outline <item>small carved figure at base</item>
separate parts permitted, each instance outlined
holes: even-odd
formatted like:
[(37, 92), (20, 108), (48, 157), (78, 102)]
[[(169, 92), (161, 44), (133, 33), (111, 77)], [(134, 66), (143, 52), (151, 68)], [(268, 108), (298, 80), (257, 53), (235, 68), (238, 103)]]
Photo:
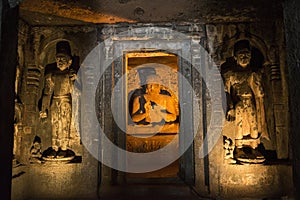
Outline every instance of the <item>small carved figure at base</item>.
[(69, 149), (63, 150), (60, 148), (56, 151), (54, 148), (50, 147), (48, 149), (43, 152), (42, 156), (43, 160), (48, 161), (69, 161), (75, 158), (75, 153), (71, 150)]
[(242, 148), (236, 148), (235, 150), (235, 154), (234, 156), (236, 160), (242, 163), (259, 164), (264, 162), (265, 160), (264, 156), (261, 154), (257, 148), (254, 149), (250, 147), (244, 147)]
[(41, 160), (42, 155), (41, 148), (41, 141), (40, 137), (36, 136), (35, 137), (33, 143), (32, 147), (31, 145), (30, 154), (30, 160), (29, 158), (30, 163), (42, 163), (42, 158)]
[(234, 148), (233, 143), (231, 139), (226, 137), (227, 136), (223, 136), (224, 150), (225, 156), (225, 160), (227, 164), (234, 164), (236, 163), (236, 159), (235, 161), (233, 154)]

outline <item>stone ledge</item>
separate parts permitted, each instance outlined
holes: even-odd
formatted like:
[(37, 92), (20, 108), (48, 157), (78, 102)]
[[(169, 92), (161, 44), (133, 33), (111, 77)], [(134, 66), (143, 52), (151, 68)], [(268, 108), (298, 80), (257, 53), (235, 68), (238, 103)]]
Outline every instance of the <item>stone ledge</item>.
[(270, 198), (286, 196), (290, 196), (293, 190), (292, 175), (292, 165), (262, 165), (258, 164), (240, 165), (234, 164), (236, 165), (224, 165), (220, 172), (220, 179), (219, 177), (220, 184), (219, 188), (222, 199), (227, 197), (232, 199), (232, 197), (245, 198), (259, 198), (257, 197), (266, 198)]
[(28, 179), (28, 183), (30, 183), (29, 190), (30, 198), (43, 199), (54, 199), (91, 198), (95, 198), (97, 194), (98, 176), (98, 169), (96, 163), (88, 165), (85, 163), (68, 163), (50, 162), (46, 162), (42, 164), (34, 164), (30, 165)]

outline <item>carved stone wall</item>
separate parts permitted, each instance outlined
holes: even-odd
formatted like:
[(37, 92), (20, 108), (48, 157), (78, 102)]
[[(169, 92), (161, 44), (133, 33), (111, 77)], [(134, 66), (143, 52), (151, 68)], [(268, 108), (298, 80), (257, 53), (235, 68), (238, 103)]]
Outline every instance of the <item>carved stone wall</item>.
[[(271, 161), (267, 161), (274, 166), (270, 167), (262, 165), (256, 167), (265, 172), (263, 176), (267, 179), (276, 179), (276, 191), (279, 193), (273, 195), (285, 194), (290, 190), (292, 184), (288, 184), (286, 188), (280, 188), (280, 184), (277, 180), (284, 176), (291, 177), (291, 167), (286, 165), (286, 161), (277, 162), (282, 159), (290, 159), (289, 144), (289, 135), (287, 134), (288, 122), (287, 95), (285, 77), (285, 55), (278, 49), (283, 49), (284, 45), (280, 22), (275, 22), (276, 31), (270, 34), (272, 25), (264, 26), (254, 23), (210, 24), (203, 26), (188, 24), (182, 26), (178, 24), (171, 25), (177, 31), (186, 33), (191, 36), (189, 49), (192, 56), (192, 61), (193, 65), (207, 66), (215, 68), (219, 68), (227, 59), (233, 57), (233, 44), (237, 41), (243, 39), (248, 39), (255, 50), (259, 58), (256, 64), (259, 69), (263, 72), (264, 89), (266, 93), (266, 100), (265, 105), (268, 128), (270, 136), (270, 140), (262, 141), (266, 150), (271, 152)], [(203, 159), (198, 159), (199, 152), (199, 148), (207, 131), (206, 127), (202, 127), (198, 133), (194, 142), (195, 175), (196, 187), (199, 191), (206, 192), (209, 190), (215, 195), (219, 195), (224, 196), (232, 194), (229, 189), (231, 184), (242, 187), (241, 191), (246, 190), (242, 186), (244, 181), (250, 177), (256, 177), (256, 170), (251, 169), (251, 166), (242, 166), (238, 169), (225, 162), (223, 146), (223, 138), (221, 138), (209, 156)], [(146, 24), (134, 24), (129, 26), (115, 25), (107, 25), (100, 29), (99, 34), (101, 41), (107, 39), (103, 48), (104, 56), (108, 63), (113, 63), (112, 71), (108, 70), (107, 73), (111, 73), (103, 84), (110, 82), (103, 86), (108, 92), (124, 73), (123, 68), (124, 66), (122, 61), (114, 56), (123, 54), (115, 52), (122, 51), (138, 50), (142, 48), (146, 42), (156, 35), (160, 35), (159, 39), (168, 41), (175, 38), (169, 38), (169, 33), (161, 31), (155, 27), (169, 27), (165, 24), (149, 24), (147, 28), (142, 29)], [(193, 84), (197, 99), (201, 108), (202, 116), (194, 116), (194, 121), (201, 121), (200, 126), (208, 126), (211, 115), (220, 116), (217, 120), (222, 121), (223, 110), (215, 110), (211, 112), (211, 93), (216, 91), (209, 91), (201, 81), (201, 75), (195, 70), (187, 68), (184, 73), (186, 77), (192, 76), (191, 81)], [(211, 56), (208, 60), (196, 57), (197, 53), (202, 50), (193, 47), (194, 43), (203, 45)], [(229, 138), (234, 138), (233, 133), (233, 124), (226, 122), (223, 127), (210, 127), (213, 129), (223, 128), (223, 134)], [(110, 136), (119, 145), (124, 144), (124, 138), (116, 138), (116, 135), (120, 135), (117, 130), (117, 133)], [(272, 195), (272, 190), (268, 190), (266, 184), (266, 188), (261, 187), (260, 191), (260, 195)], [(116, 124), (113, 123), (105, 129), (112, 134), (115, 130)], [(250, 178), (254, 182), (249, 185), (256, 185), (260, 184), (260, 180)], [(217, 82), (217, 74), (206, 74)], [(251, 191), (244, 193), (245, 197), (253, 195)], [(103, 104), (101, 104), (101, 110), (107, 114)], [(234, 184), (227, 181), (228, 179), (237, 180)], [(171, 45), (169, 49), (179, 49), (175, 46)], [(241, 169), (248, 171), (247, 173), (240, 173)], [(98, 116), (108, 116), (100, 112)], [(111, 116), (106, 118), (108, 124)], [(184, 72), (184, 65), (180, 66)], [(226, 168), (231, 168), (229, 173)], [(148, 46), (152, 47), (150, 41)], [(277, 109), (280, 103), (281, 108)], [(121, 92), (119, 97), (122, 98)], [(114, 80), (111, 84), (110, 80)]]
[[(82, 156), (82, 163), (72, 164), (69, 170), (64, 163), (56, 164), (39, 164), (29, 165), (30, 182), (34, 183), (32, 191), (32, 197), (47, 197), (49, 190), (57, 191), (60, 185), (54, 185), (57, 180), (61, 185), (69, 183), (72, 187), (64, 187), (64, 191), (71, 194), (78, 186), (77, 182), (87, 183), (92, 179), (90, 186), (93, 191), (97, 189), (97, 179), (101, 180), (103, 185), (112, 182), (118, 182), (118, 178), (126, 175), (102, 166), (101, 171), (101, 177), (97, 177), (97, 163), (80, 142), (80, 136), (84, 136), (94, 123), (100, 124), (109, 139), (122, 148), (126, 148), (126, 138), (122, 136), (123, 132), (117, 126), (113, 118), (111, 107), (120, 110), (120, 114), (116, 117), (123, 121), (127, 117), (124, 113), (125, 101), (118, 104), (111, 101), (112, 91), (124, 73), (124, 64), (122, 56), (124, 52), (168, 49), (172, 53), (178, 55), (179, 72), (187, 79), (194, 89), (195, 99), (192, 98), (188, 89), (182, 88), (177, 91), (180, 101), (184, 107), (181, 114), (191, 120), (182, 125), (181, 131), (189, 133), (196, 129), (193, 125), (198, 123), (198, 131), (193, 143), (193, 148), (188, 149), (185, 160), (179, 167), (184, 170), (186, 181), (202, 193), (215, 198), (232, 197), (271, 197), (286, 196), (290, 191), (291, 185), (291, 167), (288, 162), (291, 158), (289, 137), (288, 100), (286, 77), (287, 67), (285, 61), (283, 28), (280, 16), (273, 22), (258, 22), (247, 18), (247, 22), (236, 22), (228, 23), (225, 18), (213, 23), (151, 23), (121, 24), (69, 27), (31, 27), (25, 24), (20, 33), (19, 39), (20, 67), (23, 79), (18, 90), (24, 109), (24, 116), (21, 134), (26, 135), (21, 143), (24, 155), (21, 155), (21, 161), (26, 163), (29, 158), (29, 150), (35, 136), (40, 136), (43, 150), (51, 145), (50, 121), (41, 122), (38, 116), (38, 108), (43, 86), (43, 77), (45, 65), (54, 61), (55, 49), (55, 43), (60, 40), (66, 40), (70, 42), (73, 54), (78, 55), (81, 63), (97, 44), (102, 43), (96, 64), (84, 62), (85, 71), (81, 74), (82, 82), (82, 94), (86, 99), (82, 98), (79, 108), (85, 110), (80, 122), (80, 133), (73, 127), (74, 144), (73, 148), (77, 154)], [(266, 96), (265, 109), (270, 140), (262, 141), (266, 150), (272, 154), (265, 165), (244, 165), (230, 164), (226, 162), (226, 151), (231, 151), (230, 146), (224, 149), (223, 137), (220, 137), (209, 155), (203, 158), (199, 156), (203, 153), (201, 147), (208, 132), (208, 124), (213, 124), (210, 129), (217, 131), (222, 128), (222, 134), (233, 141), (233, 123), (226, 122), (221, 126), (214, 122), (222, 121), (224, 116), (223, 110), (212, 110), (212, 94), (221, 89), (220, 84), (215, 92), (207, 89), (211, 87), (203, 82), (201, 75), (195, 68), (219, 68), (225, 61), (233, 57), (233, 46), (235, 42), (242, 39), (248, 39), (256, 50), (260, 62), (257, 67), (263, 72), (263, 79)], [(89, 115), (95, 115), (94, 105), (90, 104), (89, 98), (94, 95), (92, 85), (98, 80), (96, 106), (98, 121), (90, 121)], [(217, 83), (221, 81), (219, 74), (210, 74), (208, 70), (205, 74)], [(198, 102), (200, 113), (196, 114), (189, 102)], [(88, 142), (92, 144), (104, 141), (97, 135), (93, 135), (94, 139)], [(126, 93), (121, 90), (113, 98), (124, 99)], [(198, 56), (201, 51), (209, 52), (210, 58)], [(38, 190), (41, 182), (47, 182), (47, 189)], [(185, 145), (185, 137), (179, 137), (179, 145)], [(101, 156), (111, 149), (104, 149), (95, 156)], [(161, 144), (154, 142), (151, 144), (155, 150)], [(68, 174), (67, 181), (61, 178), (64, 174)], [(189, 57), (192, 62), (186, 61), (183, 57)], [(211, 122), (211, 116), (216, 116), (215, 121)], [(100, 73), (104, 72), (102, 77), (96, 77)], [(56, 197), (66, 197), (57, 193)], [(282, 182), (286, 183), (285, 187), (281, 187)], [(80, 174), (74, 178), (71, 174)], [(287, 182), (281, 178), (287, 176)], [(105, 64), (109, 67), (103, 71)], [(137, 144), (138, 148), (144, 144)], [(179, 33), (186, 34), (182, 37)], [(199, 43), (204, 49), (199, 48)]]
[[(77, 59), (73, 61), (79, 66), (82, 61), (85, 57), (96, 44), (96, 28), (83, 26), (79, 27), (32, 27), (21, 21), (20, 25), (19, 40), (19, 67), (22, 74), (16, 79), (19, 81), (18, 94), (22, 107), (22, 124), (18, 126), (20, 130), (15, 138), (17, 140), (18, 148), (17, 152), (22, 152), (15, 158), (24, 165), (22, 169), (16, 167), (16, 174), (22, 170), (27, 175), (21, 176), (16, 176), (16, 184), (20, 184), (19, 181), (24, 181), (23, 189), (27, 191), (28, 198), (46, 198), (50, 196), (57, 198), (76, 198), (81, 196), (88, 197), (95, 197), (97, 188), (97, 173), (97, 161), (82, 147), (80, 135), (80, 101), (73, 101), (73, 108), (77, 116), (72, 122), (70, 136), (70, 146), (77, 156), (73, 163), (44, 161), (32, 159), (32, 148), (41, 148), (35, 150), (41, 152), (51, 146), (51, 119), (43, 120), (39, 118), (40, 104), (41, 95), (44, 88), (44, 73), (46, 64), (55, 62), (55, 46), (58, 41), (65, 40), (70, 42), (72, 54)], [(34, 140), (41, 144), (39, 147), (34, 147)], [(33, 184), (24, 184), (28, 181)], [(75, 182), (81, 183), (76, 186)], [(18, 191), (15, 187), (13, 191)], [(63, 190), (60, 189), (65, 186)]]
[[(100, 102), (96, 104), (100, 106), (97, 115), (101, 122), (106, 122), (102, 125), (106, 134), (115, 144), (125, 148), (125, 139), (122, 132), (113, 121), (112, 114), (109, 108), (112, 106), (114, 110), (118, 110), (119, 112), (114, 121), (123, 120), (126, 118), (126, 105), (125, 101), (117, 102), (118, 103), (111, 102), (111, 90), (125, 73), (125, 67), (122, 60), (122, 56), (127, 52), (146, 52), (164, 51), (167, 53), (178, 55), (178, 60), (179, 72), (185, 75), (187, 79), (191, 81), (191, 63), (190, 63), (182, 58), (191, 58), (192, 62), (199, 62), (199, 58), (193, 55), (188, 49), (194, 41), (199, 46), (200, 37), (203, 37), (203, 26), (199, 24), (185, 23), (172, 24), (170, 23), (162, 23), (160, 24), (140, 24), (118, 25), (105, 25), (99, 28), (99, 35), (100, 41), (103, 41), (102, 51), (103, 53), (102, 68), (107, 66), (107, 63), (113, 63), (106, 70), (104, 79), (97, 95)], [(113, 98), (122, 100), (127, 94), (123, 91), (126, 86), (122, 85), (122, 87), (118, 88), (118, 93), (114, 94)], [(181, 89), (180, 94), (186, 98), (189, 98), (191, 91)], [(191, 119), (188, 124), (183, 123), (182, 125), (187, 131), (193, 128), (189, 123), (193, 123)], [(186, 119), (190, 118), (192, 111), (189, 107), (185, 112)], [(192, 154), (189, 154), (190, 163), (193, 162)], [(123, 176), (125, 175), (119, 172), (116, 176)], [(200, 51), (195, 48), (195, 55)], [(185, 104), (186, 108), (192, 105), (190, 104)], [(193, 174), (189, 174), (191, 181)], [(104, 176), (110, 173), (106, 171)], [(191, 169), (193, 169), (193, 165), (190, 165)], [(101, 96), (105, 96), (104, 100)], [(106, 151), (104, 148), (104, 155)], [(182, 93), (183, 90), (186, 94)]]
[(287, 62), (286, 62), (288, 66), (286, 71), (288, 71), (288, 79), (287, 79), (289, 87), (283, 89), (289, 89), (290, 94), (289, 95), (290, 131), (290, 137), (292, 142), (293, 160), (293, 175), (294, 183), (295, 199), (298, 199), (300, 197), (299, 186), (300, 188), (299, 163), (300, 149), (298, 144), (300, 140), (299, 133), (300, 124), (298, 123), (300, 118), (299, 111), (299, 107), (300, 103), (299, 100), (300, 95), (298, 87), (300, 79), (299, 78), (300, 71), (299, 70), (299, 62), (300, 52), (298, 47), (300, 43), (299, 37), (298, 37), (300, 30), (299, 22), (300, 16), (298, 11), (300, 7), (300, 2), (293, 0), (289, 0), (284, 2), (284, 17), (286, 45), (286, 52), (287, 58)]
[[(208, 40), (208, 49), (211, 55), (211, 59), (219, 66), (233, 57), (233, 44), (237, 41), (243, 39), (249, 40), (253, 48), (258, 52), (252, 56), (260, 57), (260, 62), (259, 67), (263, 74), (263, 85), (265, 93), (265, 103), (266, 119), (270, 140), (262, 140), (268, 158), (266, 162), (272, 166), (260, 165), (262, 166), (235, 166), (235, 164), (228, 164), (225, 157), (233, 153), (234, 144), (224, 143), (224, 154), (220, 157), (219, 151), (215, 150), (209, 155), (211, 188), (212, 193), (218, 193), (224, 198), (228, 195), (233, 196), (238, 187), (244, 194), (238, 192), (237, 196), (241, 197), (244, 195), (249, 197), (254, 193), (250, 191), (253, 187), (265, 185), (265, 189), (255, 189), (257, 195), (261, 195), (278, 196), (286, 194), (291, 191), (292, 185), (290, 181), (285, 188), (281, 188), (281, 180), (283, 176), (291, 177), (291, 166), (288, 160), (292, 159), (291, 154), (291, 148), (289, 132), (288, 103), (288, 95), (286, 77), (286, 70), (288, 67), (285, 62), (283, 26), (281, 20), (275, 20), (275, 22), (269, 23), (265, 22), (259, 23), (242, 23), (224, 24), (220, 23), (206, 26)], [(230, 141), (234, 143), (234, 140), (226, 140), (235, 138), (234, 131), (234, 123), (226, 121), (223, 128), (224, 141)], [(267, 184), (261, 184), (256, 170), (264, 172), (264, 180), (275, 179), (270, 181), (275, 184), (270, 191)], [(223, 165), (216, 167), (214, 163), (223, 161)], [(252, 171), (255, 167), (257, 169)]]
[[(261, 59), (259, 66), (263, 71), (265, 96), (265, 107), (269, 133), (271, 141), (265, 141), (265, 148), (272, 150), (276, 150), (278, 159), (286, 159), (290, 157), (289, 146), (289, 137), (287, 133), (288, 131), (288, 104), (285, 75), (286, 65), (284, 61), (286, 56), (281, 51), (284, 47), (284, 40), (282, 30), (282, 24), (275, 22), (276, 23), (264, 27), (265, 32), (261, 31), (262, 27), (258, 27), (257, 24), (242, 23), (223, 25), (225, 24), (207, 25), (208, 43), (208, 48), (211, 54), (212, 59), (217, 63), (221, 64), (233, 56), (233, 45), (237, 40), (246, 39), (250, 41), (252, 46), (259, 51)], [(274, 32), (270, 36), (267, 30), (271, 31), (272, 27), (276, 27)]]
[[(31, 134), (35, 131), (35, 127), (32, 125), (36, 123), (36, 118), (32, 115), (32, 111), (36, 111), (35, 105), (34, 98), (28, 98), (28, 96), (36, 97), (38, 95), (40, 75), (40, 69), (35, 70), (30, 67), (32, 66), (27, 66), (28, 57), (30, 53), (30, 42), (29, 38), (30, 32), (30, 26), (23, 21), (19, 20), (18, 50), (18, 62), (16, 80), (16, 85), (15, 83), (16, 91), (16, 105), (18, 105), (20, 113), (14, 115), (19, 115), (20, 119), (16, 123), (18, 131), (14, 131), (18, 133), (15, 136), (16, 150), (17, 152), (15, 156), (18, 161), (22, 163), (27, 163), (29, 156), (29, 150), (31, 142), (29, 142)], [(15, 112), (18, 112), (17, 108)]]

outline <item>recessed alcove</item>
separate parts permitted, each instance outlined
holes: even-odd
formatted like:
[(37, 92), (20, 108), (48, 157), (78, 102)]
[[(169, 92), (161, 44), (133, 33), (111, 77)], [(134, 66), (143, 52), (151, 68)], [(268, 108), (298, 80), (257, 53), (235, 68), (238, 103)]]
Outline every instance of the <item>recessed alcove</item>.
[[(128, 109), (128, 117), (126, 143), (126, 149), (131, 152), (144, 153), (155, 151), (163, 148), (174, 140), (178, 147), (179, 120), (178, 81), (178, 59), (176, 55), (157, 51), (144, 52), (129, 52), (125, 54), (126, 71), (127, 77)], [(170, 97), (175, 100), (177, 113), (176, 119), (171, 122), (160, 121), (155, 123), (147, 122), (136, 124), (131, 119), (133, 112), (138, 112), (133, 110), (132, 106), (135, 100), (133, 99), (146, 94), (147, 86), (147, 76), (152, 75), (147, 73), (145, 70), (150, 70), (158, 77), (156, 84), (159, 84), (160, 90), (159, 92), (160, 98), (166, 98), (166, 103), (170, 104), (174, 103), (167, 100)], [(177, 160), (168, 166), (154, 172), (135, 174), (129, 172), (126, 176), (127, 182), (131, 178), (172, 178), (176, 179), (177, 175), (179, 172), (179, 161)], [(179, 150), (178, 148), (172, 153), (179, 154)], [(163, 157), (168, 155), (163, 155), (160, 159), (164, 159)], [(128, 162), (134, 162), (134, 160), (128, 160)]]

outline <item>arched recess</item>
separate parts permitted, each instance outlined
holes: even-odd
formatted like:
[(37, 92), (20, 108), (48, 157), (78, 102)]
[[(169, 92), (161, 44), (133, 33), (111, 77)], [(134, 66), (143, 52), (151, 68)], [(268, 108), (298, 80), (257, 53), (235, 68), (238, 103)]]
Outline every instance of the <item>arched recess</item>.
[[(70, 37), (65, 37), (61, 32), (57, 32), (52, 34), (52, 36), (45, 39), (45, 37), (42, 33), (39, 37), (40, 38), (38, 50), (38, 57), (36, 57), (37, 61), (36, 61), (42, 70), (42, 76), (40, 86), (40, 93), (38, 103), (38, 107), (40, 111), (41, 107), (41, 103), (44, 86), (44, 76), (45, 68), (47, 65), (55, 62), (56, 48), (56, 43), (60, 41), (66, 41), (70, 43), (71, 49), (72, 59), (73, 61), (71, 67), (72, 68), (77, 71), (80, 65), (78, 54), (78, 44)], [(82, 153), (80, 141), (80, 127), (79, 123), (80, 117), (80, 92), (78, 88), (73, 90), (72, 97), (72, 118), (70, 132), (70, 141), (71, 147), (77, 155), (81, 155)], [(49, 134), (51, 130), (50, 127), (50, 121), (49, 123), (44, 125), (43, 129), (39, 129), (37, 132), (43, 133), (41, 137), (45, 144), (45, 146), (50, 146), (51, 135)]]
[(217, 63), (221, 63), (223, 62), (228, 58), (233, 56), (233, 47), (236, 42), (240, 40), (249, 40), (251, 46), (258, 49), (262, 54), (264, 58), (264, 62), (261, 64), (264, 66), (270, 63), (270, 58), (269, 53), (268, 55), (269, 50), (265, 42), (259, 37), (253, 34), (249, 33), (242, 32), (237, 34), (231, 38), (230, 38), (222, 43), (217, 47), (216, 48), (216, 53), (220, 55), (217, 57), (221, 59), (217, 61)]
[(278, 56), (273, 56), (274, 52), (271, 47), (269, 48), (266, 43), (263, 39), (253, 34), (247, 32), (241, 32), (230, 38), (225, 41), (218, 46), (215, 51), (218, 55), (213, 57), (220, 58), (215, 62), (220, 64), (220, 69), (223, 70), (226, 68), (230, 67), (233, 62), (235, 62), (233, 48), (235, 43), (241, 40), (248, 40), (252, 48), (251, 52), (252, 56), (251, 61), (251, 66), (254, 71), (261, 71), (262, 75), (263, 86), (265, 95), (264, 101), (266, 117), (267, 129), (269, 139), (264, 138), (262, 141), (264, 147), (268, 152), (272, 158), (276, 157), (275, 151), (279, 150), (278, 149), (278, 140), (276, 130), (276, 120), (274, 116), (274, 93), (276, 92), (272, 80), (272, 75), (271, 68), (274, 62), (274, 57)]
[(70, 43), (71, 49), (72, 54), (76, 53), (73, 51), (78, 48), (77, 47), (78, 45), (69, 38), (65, 37), (58, 38), (56, 37), (54, 38), (50, 38), (44, 41), (42, 41), (39, 50), (40, 53), (38, 59), (39, 64), (43, 66), (44, 67), (48, 64), (54, 62), (55, 62), (55, 55), (56, 47), (56, 43), (60, 41), (67, 41)]

